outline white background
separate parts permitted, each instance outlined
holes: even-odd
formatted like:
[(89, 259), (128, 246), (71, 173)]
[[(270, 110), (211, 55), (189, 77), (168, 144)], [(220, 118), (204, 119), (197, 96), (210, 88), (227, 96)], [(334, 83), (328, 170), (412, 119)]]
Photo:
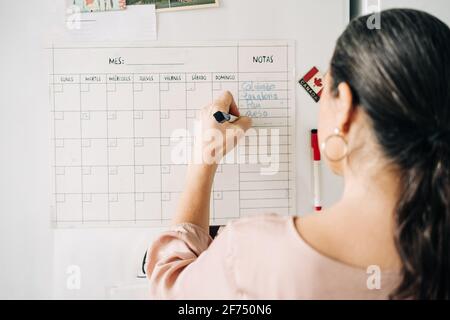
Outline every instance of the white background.
[[(128, 292), (138, 293), (134, 289), (114, 295), (110, 288), (117, 285), (123, 288), (134, 281), (141, 256), (147, 245), (162, 229), (51, 229), (49, 215), (50, 165), (48, 148), (50, 125), (47, 78), (48, 69), (45, 48), (53, 34), (60, 32), (64, 21), (64, 1), (46, 0), (14, 1), (0, 0), (0, 118), (0, 298), (84, 298), (133, 297)], [(297, 43), (297, 77), (303, 75), (313, 64), (325, 71), (337, 37), (344, 27), (348, 16), (347, 0), (324, 0), (316, 1), (284, 0), (222, 0), (220, 8), (158, 14), (158, 40), (170, 41), (246, 39), (294, 39)], [(318, 105), (299, 87), (297, 93), (297, 207), (300, 215), (311, 211), (309, 129), (315, 126)], [(449, 2), (445, 0), (423, 1), (386, 1), (381, 2), (416, 5), (439, 15), (449, 23)], [(324, 168), (323, 184), (325, 205), (339, 198), (343, 182), (332, 175)], [(78, 265), (81, 269), (81, 290), (68, 290), (66, 286), (66, 270), (69, 265)]]

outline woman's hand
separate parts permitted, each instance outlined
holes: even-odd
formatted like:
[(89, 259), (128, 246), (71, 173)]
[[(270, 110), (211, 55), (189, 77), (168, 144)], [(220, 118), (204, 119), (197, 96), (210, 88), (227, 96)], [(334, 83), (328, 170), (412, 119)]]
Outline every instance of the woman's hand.
[(216, 111), (220, 111), (239, 116), (239, 111), (231, 93), (226, 91), (210, 105), (202, 109), (200, 113), (199, 120), (200, 128), (197, 129), (194, 148), (194, 162), (188, 166), (185, 188), (180, 198), (177, 211), (173, 220), (173, 224), (186, 223), (193, 223), (203, 228), (208, 232), (209, 222), (210, 198), (214, 176), (217, 165), (225, 154), (231, 150), (250, 127), (252, 119), (242, 116), (233, 123), (218, 123), (213, 116)]
[[(235, 147), (239, 140), (251, 126), (251, 119), (245, 116), (241, 116), (232, 95), (229, 91), (225, 91), (211, 104), (205, 107), (200, 112), (199, 119), (199, 126), (195, 135), (194, 154), (193, 160), (194, 164), (200, 164), (217, 165), (226, 154)], [(232, 123), (226, 122), (222, 123), (218, 123), (213, 116), (216, 111), (221, 111), (239, 117), (239, 119)]]

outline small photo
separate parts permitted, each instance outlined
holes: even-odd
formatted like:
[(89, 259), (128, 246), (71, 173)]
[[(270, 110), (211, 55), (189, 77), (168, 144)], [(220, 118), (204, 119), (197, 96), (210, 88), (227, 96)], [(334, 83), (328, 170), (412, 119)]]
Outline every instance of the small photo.
[(213, 7), (217, 7), (219, 4), (219, 0), (126, 0), (126, 4), (128, 5), (151, 4), (155, 4), (156, 11), (167, 11), (187, 9), (191, 9)]
[(126, 8), (126, 0), (66, 0), (66, 4), (75, 6), (79, 8), (80, 12), (92, 12), (103, 11), (118, 10), (122, 10)]
[(169, 5), (170, 0), (126, 0), (126, 4), (129, 5), (138, 5), (155, 4), (155, 8), (158, 10), (161, 9), (165, 9), (170, 7), (170, 3)]

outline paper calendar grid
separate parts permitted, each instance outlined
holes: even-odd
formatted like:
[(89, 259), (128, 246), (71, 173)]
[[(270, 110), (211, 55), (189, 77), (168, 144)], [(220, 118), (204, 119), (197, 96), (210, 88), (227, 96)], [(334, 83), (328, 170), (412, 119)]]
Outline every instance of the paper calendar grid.
[(295, 214), (294, 122), (295, 104), (292, 70), (294, 65), (292, 44), (285, 41), (263, 41), (157, 46), (68, 46), (51, 48), (50, 92), (52, 125), (52, 164), (54, 179), (52, 206), (55, 225), (59, 227), (72, 226), (147, 226), (166, 224), (174, 214), (178, 198), (183, 189), (186, 165), (174, 163), (172, 153), (177, 142), (170, 138), (175, 129), (192, 130), (197, 110), (208, 103), (223, 90), (232, 91), (242, 113), (252, 117), (255, 130), (276, 129), (279, 133), (279, 169), (275, 175), (260, 175), (261, 164), (221, 164), (218, 168), (211, 198), (211, 223), (224, 223), (230, 219), (266, 212), (276, 212), (282, 214)]

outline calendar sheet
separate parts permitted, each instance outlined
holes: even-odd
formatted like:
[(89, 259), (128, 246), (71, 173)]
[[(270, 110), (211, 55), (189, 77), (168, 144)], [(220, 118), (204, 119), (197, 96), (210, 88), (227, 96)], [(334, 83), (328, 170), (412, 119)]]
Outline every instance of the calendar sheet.
[[(49, 50), (50, 61), (51, 141), (51, 161), (53, 180), (51, 207), (54, 225), (58, 227), (109, 226), (159, 226), (168, 224), (175, 212), (178, 199), (183, 189), (191, 140), (188, 133), (194, 130), (195, 119), (198, 110), (209, 103), (225, 89), (233, 94), (242, 114), (253, 118), (253, 128), (241, 145), (223, 160), (218, 167), (211, 197), (211, 224), (223, 224), (231, 219), (268, 212), (295, 214), (295, 140), (294, 47), (291, 41), (228, 41), (223, 42), (160, 44), (112, 44), (98, 43), (86, 45), (53, 45)], [(178, 133), (184, 131), (186, 150), (181, 150)]]

